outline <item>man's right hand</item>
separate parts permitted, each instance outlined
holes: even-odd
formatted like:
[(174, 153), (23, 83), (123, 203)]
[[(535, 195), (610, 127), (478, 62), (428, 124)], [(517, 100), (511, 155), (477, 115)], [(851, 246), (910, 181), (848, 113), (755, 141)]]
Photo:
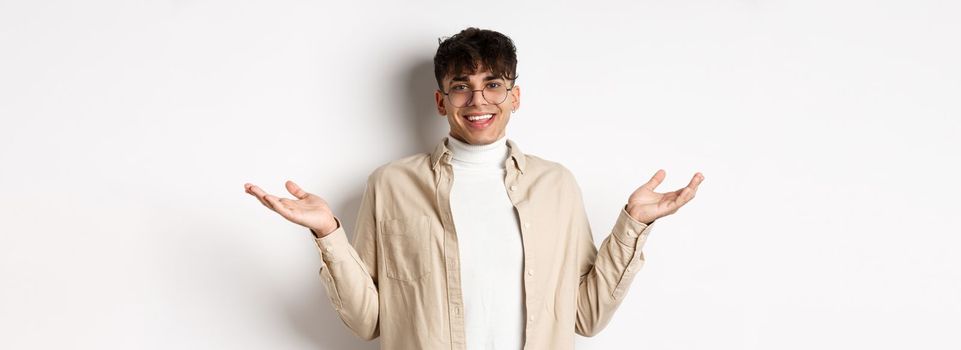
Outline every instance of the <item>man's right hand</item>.
[(285, 184), (288, 191), (298, 199), (294, 200), (286, 198), (281, 198), (268, 194), (258, 187), (250, 183), (245, 183), (245, 192), (254, 196), (266, 207), (276, 212), (288, 220), (313, 230), (318, 237), (323, 237), (333, 232), (339, 227), (326, 201), (320, 197), (304, 191), (293, 182), (288, 180)]

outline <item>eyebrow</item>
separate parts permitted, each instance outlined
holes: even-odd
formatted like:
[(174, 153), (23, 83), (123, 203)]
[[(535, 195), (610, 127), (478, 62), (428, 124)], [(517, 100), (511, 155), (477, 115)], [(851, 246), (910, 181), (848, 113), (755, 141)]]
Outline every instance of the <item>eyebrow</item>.
[[(467, 77), (468, 76), (462, 75), (461, 76), (457, 76), (453, 77), (450, 83), (451, 85), (455, 82), (467, 82), (469, 81)], [(489, 75), (484, 78), (484, 81), (488, 81), (502, 79), (493, 75)]]

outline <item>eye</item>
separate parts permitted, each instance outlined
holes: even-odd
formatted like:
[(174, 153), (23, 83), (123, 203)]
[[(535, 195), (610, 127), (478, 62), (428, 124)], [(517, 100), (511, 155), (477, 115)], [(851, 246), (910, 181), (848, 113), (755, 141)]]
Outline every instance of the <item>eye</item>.
[(498, 82), (490, 82), (492, 83), (488, 83), (487, 87), (490, 88), (496, 88), (502, 85)]
[(464, 91), (468, 89), (466, 85), (460, 84), (461, 85), (456, 85), (451, 88), (452, 91)]

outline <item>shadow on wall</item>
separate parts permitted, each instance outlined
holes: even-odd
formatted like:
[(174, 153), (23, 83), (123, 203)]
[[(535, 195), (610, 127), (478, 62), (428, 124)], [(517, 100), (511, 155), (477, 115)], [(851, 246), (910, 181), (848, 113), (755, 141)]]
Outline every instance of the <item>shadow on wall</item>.
[[(315, 349), (342, 349), (375, 350), (380, 348), (380, 341), (379, 337), (371, 341), (366, 341), (354, 335), (351, 331), (341, 320), (339, 315), (333, 308), (329, 301), (326, 291), (321, 284), (318, 265), (315, 270), (316, 287), (301, 291), (292, 297), (285, 297), (278, 312), (284, 313), (292, 329), (313, 344)], [(364, 189), (363, 183), (351, 190), (345, 201), (337, 205), (330, 203), (333, 211), (341, 220), (348, 237), (352, 243), (356, 219), (356, 213), (358, 212)]]
[(445, 116), (439, 114), (435, 106), (434, 91), (438, 89), (434, 76), (433, 57), (427, 57), (416, 61), (410, 64), (406, 81), (401, 82), (403, 91), (408, 91), (406, 111), (412, 122), (408, 124), (409, 128), (407, 133), (412, 140), (409, 144), (419, 148), (406, 154), (411, 154), (419, 152), (431, 152), (434, 148), (449, 132), (449, 125)]
[[(448, 125), (444, 116), (438, 114), (435, 106), (434, 95), (437, 85), (434, 77), (432, 56), (414, 60), (406, 67), (406, 72), (396, 75), (406, 78), (397, 80), (398, 88), (394, 91), (406, 91), (407, 96), (397, 96), (407, 104), (402, 108), (411, 122), (404, 124), (410, 127), (403, 131), (409, 136), (411, 141), (406, 143), (407, 149), (401, 145), (386, 147), (384, 149), (406, 149), (402, 154), (409, 155), (421, 152), (431, 152), (436, 145), (448, 132)], [(365, 341), (353, 335), (330, 304), (326, 295), (317, 295), (313, 292), (305, 294), (294, 303), (287, 304), (285, 312), (295, 331), (306, 337), (320, 349), (380, 349), (380, 338), (370, 341)], [(342, 222), (352, 243), (357, 216), (364, 189), (364, 183), (359, 181), (344, 202), (331, 206)], [(366, 173), (371, 173), (374, 169), (368, 169)], [(321, 287), (320, 293), (326, 293)]]

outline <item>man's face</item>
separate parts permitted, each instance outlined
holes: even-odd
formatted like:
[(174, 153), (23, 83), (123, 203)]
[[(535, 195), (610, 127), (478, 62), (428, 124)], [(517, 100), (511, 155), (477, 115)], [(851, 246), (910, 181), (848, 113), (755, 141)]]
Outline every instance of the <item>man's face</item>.
[[(478, 64), (478, 70), (474, 74), (468, 75), (447, 76), (441, 81), (445, 91), (452, 95), (448, 98), (439, 90), (435, 92), (436, 104), (439, 114), (447, 116), (451, 136), (463, 142), (474, 145), (490, 144), (504, 136), (506, 131), (506, 126), (513, 110), (519, 108), (520, 89), (516, 86), (506, 93), (506, 98), (501, 102), (497, 104), (487, 101), (482, 94), (482, 89), (500, 86), (511, 88), (513, 82), (493, 75), (491, 71)], [(462, 93), (475, 89), (469, 103), (460, 107), (451, 104), (451, 100), (457, 99), (454, 95), (458, 91)], [(471, 117), (486, 115), (491, 113), (492, 119), (471, 121)]]

